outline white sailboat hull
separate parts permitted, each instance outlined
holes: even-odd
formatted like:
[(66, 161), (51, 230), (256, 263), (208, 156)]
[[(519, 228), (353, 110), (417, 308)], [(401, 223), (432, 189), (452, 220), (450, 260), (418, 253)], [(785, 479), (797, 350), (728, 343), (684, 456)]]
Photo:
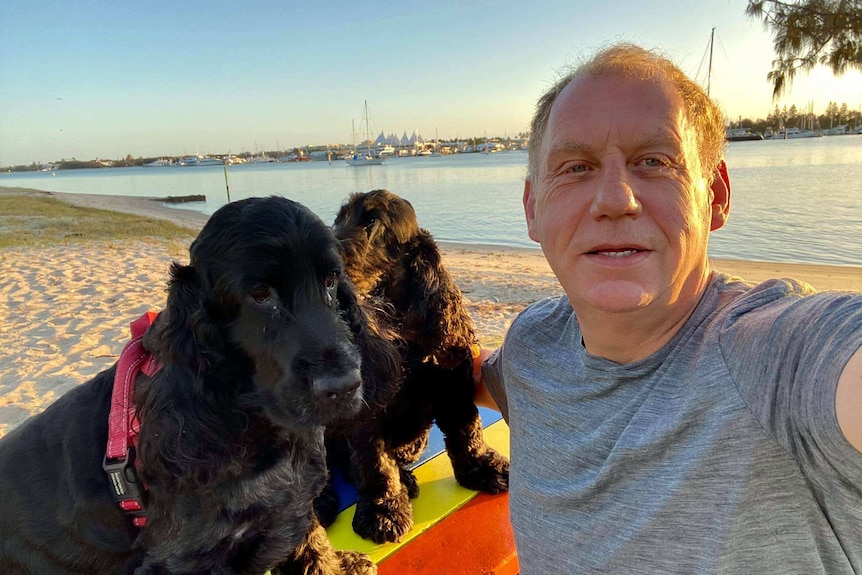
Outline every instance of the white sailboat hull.
[(384, 163), (384, 158), (380, 157), (372, 157), (354, 156), (346, 160), (347, 164), (351, 166), (381, 165)]

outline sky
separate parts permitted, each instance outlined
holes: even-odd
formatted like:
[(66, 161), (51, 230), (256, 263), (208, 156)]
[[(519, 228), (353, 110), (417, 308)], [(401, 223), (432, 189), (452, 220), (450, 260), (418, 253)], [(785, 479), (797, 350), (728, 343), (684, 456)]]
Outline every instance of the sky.
[(373, 135), (419, 131), (424, 137), (514, 136), (527, 130), (536, 99), (557, 79), (561, 71), (613, 42), (628, 41), (665, 53), (693, 78), (706, 86), (709, 33), (715, 28), (711, 93), (729, 118), (765, 118), (776, 104), (823, 111), (830, 101), (862, 109), (862, 74), (855, 71), (836, 78), (826, 68), (798, 76), (785, 97), (775, 103), (767, 77), (773, 57), (771, 33), (744, 15), (746, 0), (656, 1), (509, 0), (351, 1), (294, 0), (143, 2), (4, 0), (0, 5), (0, 166), (78, 159), (172, 156), (197, 153), (236, 153), (351, 142), (353, 126), (362, 138), (363, 101), (368, 101)]

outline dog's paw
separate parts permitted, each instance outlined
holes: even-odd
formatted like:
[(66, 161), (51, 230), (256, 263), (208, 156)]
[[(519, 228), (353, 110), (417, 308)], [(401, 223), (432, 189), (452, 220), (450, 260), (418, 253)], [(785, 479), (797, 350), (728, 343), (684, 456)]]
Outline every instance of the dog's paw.
[(345, 575), (375, 575), (378, 571), (376, 566), (366, 554), (353, 551), (336, 551), (341, 564), (341, 572)]
[(353, 529), (357, 534), (378, 544), (400, 541), (413, 525), (412, 508), (406, 491), (402, 491), (397, 495), (391, 498), (375, 499), (360, 498), (357, 502), (353, 522)]
[(509, 459), (488, 447), (486, 452), (481, 456), (463, 464), (454, 466), (454, 473), (459, 484), (466, 488), (492, 494), (502, 493), (508, 490), (509, 476)]
[(414, 499), (418, 497), (420, 492), (418, 481), (411, 470), (404, 468), (400, 468), (400, 480), (404, 489), (405, 489), (409, 499)]

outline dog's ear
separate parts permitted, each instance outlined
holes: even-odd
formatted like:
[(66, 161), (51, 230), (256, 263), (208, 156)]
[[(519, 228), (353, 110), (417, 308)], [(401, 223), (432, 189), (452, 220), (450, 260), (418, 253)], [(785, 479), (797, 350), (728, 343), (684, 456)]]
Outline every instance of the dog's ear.
[(206, 311), (202, 281), (195, 268), (174, 262), (171, 267), (166, 308), (160, 317), (157, 334), (160, 350), (160, 358), (163, 362), (186, 367), (196, 372), (205, 371), (207, 367), (219, 361), (222, 356), (221, 347), (214, 342), (218, 341), (217, 328)]
[(229, 459), (228, 447), (220, 442), (228, 418), (214, 401), (211, 391), (202, 387), (212, 380), (213, 366), (221, 362), (227, 350), (218, 330), (218, 325), (206, 307), (207, 283), (195, 267), (174, 262), (171, 267), (166, 307), (152, 326), (154, 333), (147, 336), (147, 344), (152, 346), (163, 366), (149, 385), (139, 386), (136, 399), (141, 425), (147, 432), (141, 434), (138, 452), (142, 463), (144, 481), (159, 483), (173, 490), (197, 488), (211, 480), (212, 468), (205, 462), (212, 461), (224, 462)]
[(395, 236), (399, 244), (406, 244), (416, 237), (420, 231), (417, 218), (412, 204), (409, 201), (391, 194), (391, 203), (389, 207), (389, 228)]
[(376, 409), (381, 408), (388, 404), (401, 384), (401, 356), (398, 336), (383, 323), (376, 321), (375, 316), (387, 314), (382, 303), (379, 309), (371, 309), (372, 303), (367, 304), (359, 302), (354, 286), (345, 278), (338, 286), (337, 295), (339, 310), (351, 330), (354, 342), (360, 349), (362, 360), (361, 372), (365, 390), (363, 398), (368, 405)]
[[(411, 333), (413, 337), (420, 341), (425, 349), (450, 350), (459, 355), (467, 354), (477, 341), (472, 321), (464, 305), (462, 294), (444, 266), (438, 247), (429, 233), (421, 229), (417, 239), (417, 244), (410, 256), (410, 284), (408, 296), (409, 306), (404, 318), (404, 329)], [(464, 358), (449, 358), (440, 356), (438, 360), (446, 365)]]

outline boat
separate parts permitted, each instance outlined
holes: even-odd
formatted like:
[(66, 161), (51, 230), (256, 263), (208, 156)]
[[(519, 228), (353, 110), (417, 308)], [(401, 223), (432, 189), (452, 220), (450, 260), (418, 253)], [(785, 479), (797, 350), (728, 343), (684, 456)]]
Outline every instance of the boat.
[(193, 156), (189, 156), (183, 157), (180, 161), (180, 166), (207, 166), (222, 165), (224, 164), (224, 160), (217, 158), (199, 155), (195, 155)]
[(143, 164), (143, 167), (163, 167), (170, 166), (174, 165), (172, 161), (168, 159), (163, 158), (157, 159), (153, 161)]
[(850, 134), (850, 128), (846, 124), (842, 124), (823, 130), (824, 136), (829, 136)]
[(357, 166), (380, 165), (384, 164), (384, 158), (380, 157), (375, 157), (368, 154), (355, 154), (346, 160), (346, 163), (350, 166)]
[(439, 137), (438, 132), (436, 126), (435, 129), (435, 139), (433, 149), (431, 155), (431, 156), (435, 157), (439, 157), (441, 155), (440, 150), (439, 141)]
[(277, 161), (275, 159), (268, 156), (261, 152), (260, 155), (254, 156), (250, 159), (250, 163), (273, 163)]
[(753, 132), (748, 128), (726, 128), (726, 140), (730, 142), (739, 141), (748, 141), (763, 140), (764, 138), (762, 134), (758, 132)]
[[(366, 149), (364, 153), (358, 153), (355, 151), (345, 162), (350, 166), (358, 166), (381, 165), (384, 163), (384, 157), (371, 155), (371, 135), (369, 123), (367, 100), (364, 103), (364, 109), (363, 118), (365, 125), (365, 130), (364, 135), (366, 139)], [(355, 132), (352, 134), (355, 136)]]
[[(731, 128), (729, 127), (725, 129), (725, 138), (728, 142), (745, 141), (755, 141), (764, 139), (764, 135), (749, 128), (745, 127), (741, 127)], [(706, 90), (707, 96), (711, 96), (711, 85), (713, 58), (715, 31), (715, 27), (712, 27), (708, 46), (709, 60), (706, 81)]]
[(787, 129), (787, 139), (809, 138), (820, 137), (824, 136), (822, 130), (808, 129), (792, 128)]
[(789, 128), (776, 130), (776, 131), (767, 133), (766, 138), (770, 140), (793, 139), (823, 137), (823, 131), (814, 129), (803, 129), (796, 127), (791, 127)]

